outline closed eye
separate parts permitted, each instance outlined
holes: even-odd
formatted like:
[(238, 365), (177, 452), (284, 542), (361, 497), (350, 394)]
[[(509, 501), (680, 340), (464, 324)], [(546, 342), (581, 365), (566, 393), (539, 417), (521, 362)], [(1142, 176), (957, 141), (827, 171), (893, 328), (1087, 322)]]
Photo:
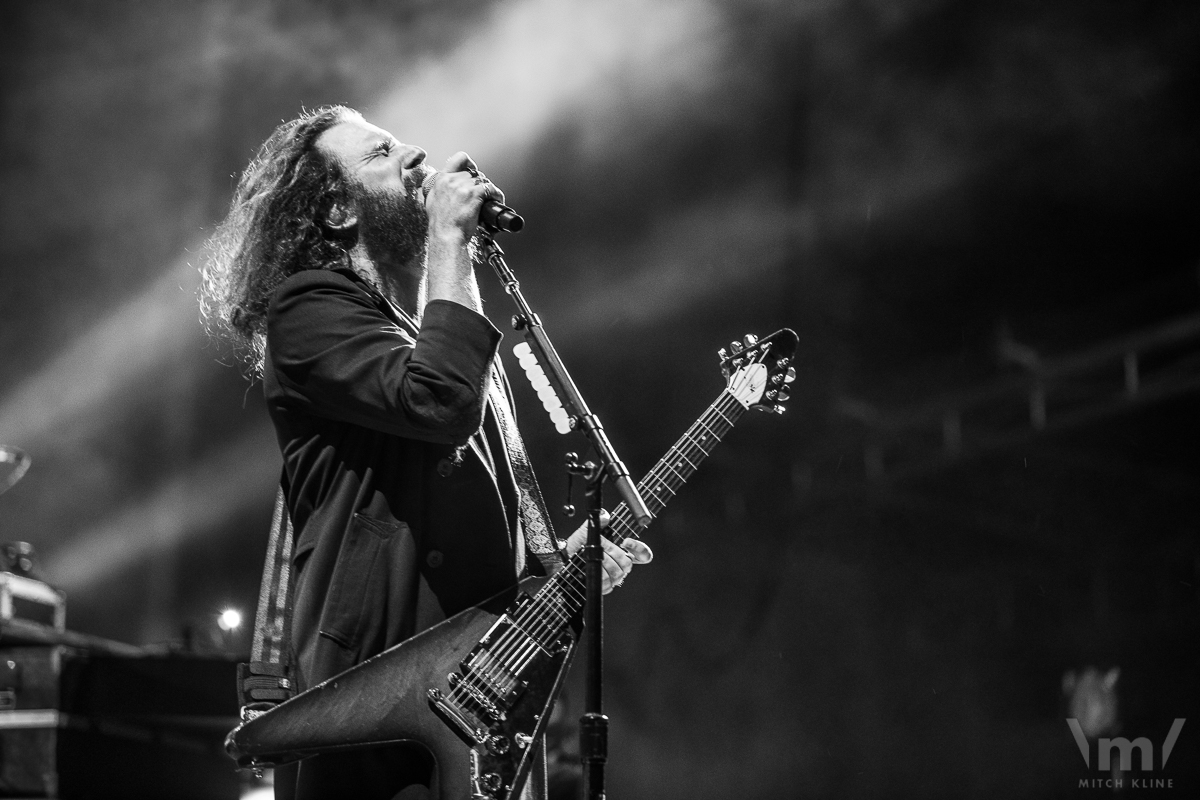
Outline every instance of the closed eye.
[(391, 154), (394, 145), (392, 141), (388, 140), (383, 140), (371, 150), (371, 155), (376, 156), (381, 156), (385, 157)]

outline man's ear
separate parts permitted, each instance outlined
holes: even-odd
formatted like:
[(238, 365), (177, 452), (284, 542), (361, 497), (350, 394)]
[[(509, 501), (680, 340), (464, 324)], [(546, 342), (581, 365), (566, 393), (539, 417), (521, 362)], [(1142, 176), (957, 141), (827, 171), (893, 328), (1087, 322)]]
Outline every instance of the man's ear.
[(323, 219), (322, 226), (327, 239), (344, 240), (355, 238), (357, 233), (358, 219), (354, 210), (344, 202), (335, 202), (330, 206)]

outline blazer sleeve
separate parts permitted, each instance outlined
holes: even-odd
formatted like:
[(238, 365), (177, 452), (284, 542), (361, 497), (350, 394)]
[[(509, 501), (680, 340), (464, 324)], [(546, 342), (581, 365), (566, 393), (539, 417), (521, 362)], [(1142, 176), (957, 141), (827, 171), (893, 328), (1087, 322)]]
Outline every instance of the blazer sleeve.
[(327, 270), (308, 270), (289, 277), (278, 289), (269, 308), (267, 323), (267, 355), (284, 401), (311, 414), (363, 426), (398, 436), (462, 445), (481, 425), (489, 375), (502, 335), (485, 317), (452, 301), (434, 300), (426, 306), (420, 330), (415, 341), (376, 305), (375, 301), (350, 278)]

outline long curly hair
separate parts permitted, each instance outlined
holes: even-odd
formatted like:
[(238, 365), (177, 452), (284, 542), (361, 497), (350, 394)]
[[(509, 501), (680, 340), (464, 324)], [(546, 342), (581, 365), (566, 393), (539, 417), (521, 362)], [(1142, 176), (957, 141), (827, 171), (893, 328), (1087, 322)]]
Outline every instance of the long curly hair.
[(262, 146), (240, 177), (228, 214), (206, 244), (199, 295), (202, 321), (210, 334), (231, 341), (250, 378), (261, 377), (265, 352), (267, 307), (276, 288), (289, 276), (304, 269), (321, 269), (347, 263), (350, 242), (327, 236), (322, 223), (331, 206), (347, 197), (350, 189), (342, 165), (320, 152), (314, 144), (321, 133), (357, 112), (344, 106), (324, 106), (278, 126)]

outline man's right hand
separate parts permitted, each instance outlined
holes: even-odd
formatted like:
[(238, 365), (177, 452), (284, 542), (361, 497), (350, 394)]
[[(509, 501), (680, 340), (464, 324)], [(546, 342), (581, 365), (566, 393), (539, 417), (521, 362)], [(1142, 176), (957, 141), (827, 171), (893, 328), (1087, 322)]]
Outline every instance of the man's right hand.
[(437, 237), (447, 241), (457, 240), (465, 243), (474, 235), (478, 225), (479, 214), (484, 200), (490, 198), (503, 204), (504, 196), (500, 190), (480, 175), (474, 162), (465, 152), (458, 152), (447, 160), (444, 170), (437, 175), (425, 200), (426, 209), (429, 216), (429, 232), (431, 237)]
[(444, 299), (458, 303), (482, 314), (482, 305), (467, 246), (477, 229), (480, 210), (485, 199), (491, 198), (503, 203), (503, 193), (478, 174), (475, 164), (465, 152), (458, 152), (447, 161), (445, 170), (437, 175), (425, 199), (426, 210), (429, 217), (427, 300)]

